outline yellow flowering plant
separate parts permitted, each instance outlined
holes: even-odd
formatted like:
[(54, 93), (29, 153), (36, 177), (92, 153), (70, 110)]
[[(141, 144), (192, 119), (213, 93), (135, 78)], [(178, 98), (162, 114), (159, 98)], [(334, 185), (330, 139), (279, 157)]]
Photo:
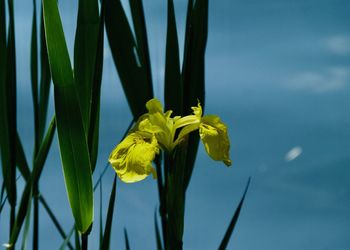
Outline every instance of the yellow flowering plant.
[(141, 181), (151, 174), (156, 178), (156, 170), (153, 168), (152, 163), (156, 155), (162, 150), (169, 154), (187, 138), (188, 134), (197, 130), (208, 154), (213, 160), (222, 161), (226, 166), (230, 166), (231, 162), (229, 154), (230, 144), (227, 127), (217, 115), (210, 115), (202, 116), (202, 109), (199, 101), (197, 107), (192, 107), (193, 114), (182, 117), (178, 116), (172, 117), (172, 111), (170, 110), (164, 113), (162, 105), (159, 100), (154, 98), (148, 101), (146, 105), (148, 112), (140, 117), (135, 125), (123, 141), (113, 149), (109, 157), (109, 162), (116, 172), (118, 176), (123, 182), (130, 183)]

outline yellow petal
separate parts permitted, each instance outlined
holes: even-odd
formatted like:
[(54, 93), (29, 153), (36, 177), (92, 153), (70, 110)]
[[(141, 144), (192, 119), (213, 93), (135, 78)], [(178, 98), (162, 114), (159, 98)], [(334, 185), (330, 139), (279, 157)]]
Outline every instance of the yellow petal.
[(200, 137), (205, 147), (206, 151), (211, 158), (218, 161), (224, 161), (225, 165), (230, 166), (231, 164), (230, 155), (229, 157), (230, 143), (229, 138), (227, 133), (227, 129), (226, 125), (222, 122), (218, 116), (212, 115), (207, 115), (202, 118), (199, 128)]
[(157, 140), (154, 136), (149, 137), (137, 132), (133, 132), (128, 135), (110, 154), (109, 161), (112, 166), (122, 181), (127, 183), (131, 183), (143, 180), (152, 173), (154, 177), (156, 177), (155, 170), (152, 166), (152, 162), (159, 151)]
[(146, 107), (149, 112), (150, 113), (152, 114), (158, 112), (163, 113), (163, 108), (161, 103), (158, 99), (154, 98), (150, 100), (146, 103)]

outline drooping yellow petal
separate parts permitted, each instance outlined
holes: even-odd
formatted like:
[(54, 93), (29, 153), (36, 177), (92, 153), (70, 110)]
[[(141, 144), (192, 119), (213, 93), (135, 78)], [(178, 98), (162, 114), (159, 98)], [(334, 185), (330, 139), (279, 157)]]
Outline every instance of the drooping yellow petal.
[(156, 171), (152, 166), (152, 162), (156, 156), (159, 152), (158, 144), (156, 139), (153, 135), (149, 136), (145, 136), (145, 134), (136, 132), (131, 132), (112, 152), (109, 158), (109, 162), (117, 173), (119, 178), (124, 182), (129, 183), (140, 181), (144, 179), (152, 173), (153, 177), (156, 178)]
[(232, 164), (229, 156), (230, 144), (229, 138), (227, 133), (227, 129), (226, 125), (222, 122), (218, 116), (212, 115), (207, 115), (202, 118), (199, 128), (200, 137), (205, 147), (206, 151), (211, 158), (218, 161), (223, 161), (228, 167)]

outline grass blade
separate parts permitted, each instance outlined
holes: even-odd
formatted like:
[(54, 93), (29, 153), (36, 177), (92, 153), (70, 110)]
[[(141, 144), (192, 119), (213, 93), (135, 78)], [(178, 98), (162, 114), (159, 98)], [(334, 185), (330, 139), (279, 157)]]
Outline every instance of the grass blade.
[(30, 203), (29, 205), (26, 216), (24, 229), (22, 237), (22, 241), (21, 250), (25, 250), (27, 246), (27, 240), (30, 227), (31, 208), (31, 207)]
[(224, 250), (226, 249), (236, 224), (238, 220), (243, 203), (247, 192), (250, 184), (251, 179), (250, 176), (246, 185), (245, 190), (242, 197), (240, 202), (233, 216), (229, 225), (222, 241), (219, 247), (219, 250)]
[(77, 24), (74, 47), (74, 79), (79, 99), (84, 127), (86, 132), (88, 132), (89, 126), (90, 107), (91, 103), (92, 91), (93, 74), (95, 66), (95, 61), (97, 44), (97, 40), (99, 25), (99, 21), (98, 4), (97, 0), (79, 0)]
[(98, 151), (99, 132), (100, 110), (100, 104), (101, 86), (102, 80), (103, 60), (104, 38), (104, 30), (105, 8), (105, 0), (102, 0), (101, 7), (101, 11), (99, 21), (98, 35), (96, 53), (95, 57), (94, 70), (92, 82), (92, 90), (91, 105), (89, 126), (88, 137), (88, 146), (89, 148), (92, 172), (94, 172), (96, 166)]
[(100, 207), (99, 216), (99, 223), (100, 221), (99, 226), (99, 249), (102, 249), (103, 230), (103, 226), (102, 209), (102, 183), (99, 185), (100, 189), (99, 187), (100, 195), (100, 200), (99, 209)]
[(41, 142), (43, 138), (46, 126), (47, 113), (49, 96), (50, 92), (51, 81), (51, 77), (48, 59), (45, 34), (44, 26), (43, 13), (41, 10), (41, 14), (40, 37), (40, 74), (41, 72), (40, 79), (40, 88), (39, 111), (39, 142)]
[(25, 180), (28, 181), (30, 177), (30, 169), (26, 159), (23, 147), (19, 136), (17, 132), (16, 137), (16, 141), (17, 139), (16, 146), (16, 164), (20, 172)]
[(43, 4), (45, 31), (47, 41), (48, 55), (52, 77), (54, 83), (55, 103), (55, 108), (60, 149), (61, 156), (66, 187), (70, 204), (77, 228), (82, 233), (86, 232), (92, 223), (93, 219), (93, 200), (92, 177), (88, 147), (84, 129), (83, 120), (74, 83), (73, 75), (60, 17), (56, 0), (43, 0)]
[(140, 57), (141, 62), (142, 60), (142, 65), (145, 69), (149, 86), (152, 86), (152, 79), (150, 59), (149, 53), (149, 49), (147, 35), (146, 24), (143, 7), (142, 0), (129, 0), (134, 28), (138, 50)]
[(37, 23), (36, 18), (37, 20), (36, 7), (36, 0), (33, 0), (33, 7), (32, 28), (31, 41), (30, 60), (31, 84), (34, 115), (34, 133), (35, 131), (34, 155), (36, 155), (39, 145), (40, 147), (39, 136), (39, 116), (38, 89), (38, 65), (37, 32)]
[(110, 241), (112, 226), (113, 216), (115, 203), (116, 195), (116, 190), (117, 178), (115, 174), (114, 179), (111, 194), (110, 196), (109, 203), (106, 220), (105, 228), (103, 236), (102, 247), (101, 249), (104, 250), (108, 250), (110, 247)]
[[(9, 26), (7, 46), (5, 50), (2, 43), (2, 52), (6, 52), (2, 55), (1, 64), (6, 63), (6, 68), (4, 65), (0, 65), (3, 71), (1, 77), (0, 104), (0, 130), (2, 133), (0, 140), (2, 154), (2, 170), (9, 203), (13, 209), (16, 205), (16, 154), (16, 64), (15, 41), (14, 15), (13, 2), (10, 0), (8, 1), (9, 15)], [(3, 19), (1, 26), (5, 25), (5, 21)], [(5, 39), (5, 45), (6, 43), (6, 34), (1, 40)], [(1, 27), (5, 29), (2, 33), (6, 33), (6, 27)], [(13, 218), (13, 213), (11, 213), (11, 218)], [(1, 10), (2, 13), (5, 10)]]
[[(185, 40), (184, 60), (183, 62), (182, 73), (184, 104), (183, 108), (185, 113), (191, 112), (191, 106), (196, 106), (198, 100), (200, 101), (204, 111), (205, 101), (205, 54), (208, 32), (208, 0), (198, 1), (189, 0), (188, 7)], [(199, 137), (197, 133), (189, 136), (188, 150), (186, 163), (185, 182), (184, 180), (185, 190), (187, 188), (191, 178), (198, 148)]]
[(156, 240), (157, 250), (161, 250), (163, 249), (162, 246), (160, 233), (158, 225), (157, 214), (157, 210), (155, 210), (154, 217), (155, 232), (156, 236)]
[(125, 248), (126, 250), (130, 250), (130, 246), (127, 232), (126, 228), (124, 228), (124, 232), (125, 244)]
[(165, 110), (173, 110), (175, 115), (183, 115), (183, 88), (181, 79), (178, 40), (176, 24), (174, 8), (174, 4), (172, 0), (168, 0), (168, 8), (167, 27), (166, 50), (165, 76), (165, 94), (164, 92), (165, 100)]
[(46, 158), (52, 142), (55, 129), (55, 119), (53, 119), (49, 127), (48, 131), (42, 144), (38, 152), (37, 157), (34, 162), (34, 166), (33, 170), (29, 179), (26, 183), (21, 199), (18, 210), (13, 230), (12, 230), (9, 243), (12, 248), (17, 240), (27, 212), (29, 206), (31, 201), (32, 195), (32, 191), (33, 185), (37, 183), (39, 179), (43, 169)]
[(148, 81), (147, 72), (142, 60), (140, 58), (136, 43), (134, 38), (126, 16), (121, 4), (120, 0), (106, 0), (106, 16), (105, 18), (107, 35), (113, 58), (125, 93), (134, 118), (136, 119), (147, 111), (145, 107), (146, 102), (153, 97), (153, 91), (152, 84)]

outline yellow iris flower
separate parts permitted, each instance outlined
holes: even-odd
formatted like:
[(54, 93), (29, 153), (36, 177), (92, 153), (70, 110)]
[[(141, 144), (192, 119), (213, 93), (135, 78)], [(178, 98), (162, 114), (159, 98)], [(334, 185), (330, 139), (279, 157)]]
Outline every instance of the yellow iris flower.
[[(172, 111), (163, 112), (163, 108), (159, 100), (152, 99), (146, 103), (147, 113), (141, 116), (134, 127), (124, 140), (110, 153), (109, 161), (122, 181), (130, 183), (142, 180), (152, 173), (155, 178), (157, 173), (151, 164), (160, 148), (168, 152), (172, 152), (174, 148), (182, 142), (190, 132), (197, 130), (208, 154), (212, 159), (223, 162), (228, 166), (232, 165), (229, 155), (230, 144), (226, 126), (217, 115), (209, 115), (202, 117), (202, 109), (199, 103), (197, 107), (192, 107), (193, 113), (194, 114), (182, 117), (179, 116), (171, 117)], [(176, 139), (177, 129), (181, 129)]]

